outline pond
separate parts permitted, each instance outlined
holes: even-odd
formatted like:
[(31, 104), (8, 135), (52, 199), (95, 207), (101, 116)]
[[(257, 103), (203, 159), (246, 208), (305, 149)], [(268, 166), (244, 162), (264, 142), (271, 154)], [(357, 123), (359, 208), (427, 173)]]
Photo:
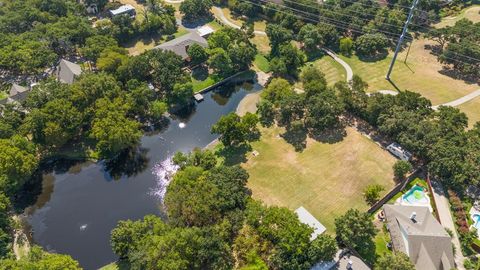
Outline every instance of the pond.
[(164, 192), (164, 180), (165, 168), (170, 165), (165, 161), (177, 151), (189, 151), (196, 147), (204, 147), (218, 137), (210, 133), (211, 126), (223, 115), (234, 111), (244, 95), (262, 88), (257, 84), (244, 83), (236, 86), (225, 86), (205, 94), (205, 100), (197, 105), (193, 112), (184, 117), (172, 117), (167, 127), (163, 130), (153, 134), (145, 134), (137, 151), (127, 154), (115, 162), (86, 162), (80, 163), (60, 161), (43, 173), (43, 189), (35, 204), (26, 210), (28, 222), (32, 230), (34, 242), (53, 252), (68, 254), (78, 261), (86, 269), (96, 269), (117, 259), (111, 250), (109, 240), (111, 231), (119, 220), (139, 219), (148, 214), (164, 216), (161, 206), (161, 197)]

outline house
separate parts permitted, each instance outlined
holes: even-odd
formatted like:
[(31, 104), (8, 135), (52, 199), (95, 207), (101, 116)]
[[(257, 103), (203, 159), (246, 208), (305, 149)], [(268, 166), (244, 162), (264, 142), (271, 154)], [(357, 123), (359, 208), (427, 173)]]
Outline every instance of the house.
[(386, 204), (383, 208), (387, 224), (387, 228), (390, 232), (393, 249), (396, 252), (402, 252), (407, 254), (417, 269), (422, 270), (449, 270), (455, 268), (454, 258), (451, 238), (440, 223), (435, 219), (427, 207), (392, 205)]
[(303, 207), (299, 207), (299, 208), (295, 210), (295, 212), (299, 218), (300, 222), (305, 224), (312, 228), (314, 230), (311, 236), (310, 240), (312, 241), (314, 240), (320, 235), (326, 231), (326, 228), (312, 215)]
[(15, 103), (20, 103), (26, 100), (27, 97), (31, 89), (29, 88), (24, 87), (14, 83), (11, 88), (9, 92), (9, 94), (7, 98), (0, 100), (0, 105)]
[(128, 4), (124, 5), (123, 5), (118, 8), (113, 10), (109, 10), (109, 14), (111, 18), (112, 17), (123, 15), (128, 15), (133, 18), (136, 16), (136, 11), (134, 7)]
[(81, 67), (79, 65), (64, 59), (61, 59), (56, 69), (55, 74), (58, 80), (63, 83), (72, 84), (75, 80), (77, 77), (81, 75), (82, 71)]
[(171, 51), (180, 56), (185, 60), (189, 57), (187, 51), (189, 47), (194, 44), (198, 44), (204, 48), (208, 47), (208, 43), (206, 39), (201, 36), (196, 32), (192, 32), (182, 36), (159, 45), (154, 48), (169, 51)]
[(412, 155), (411, 153), (404, 149), (397, 143), (393, 143), (387, 146), (387, 150), (395, 156), (402, 160), (407, 161), (408, 161), (411, 159)]

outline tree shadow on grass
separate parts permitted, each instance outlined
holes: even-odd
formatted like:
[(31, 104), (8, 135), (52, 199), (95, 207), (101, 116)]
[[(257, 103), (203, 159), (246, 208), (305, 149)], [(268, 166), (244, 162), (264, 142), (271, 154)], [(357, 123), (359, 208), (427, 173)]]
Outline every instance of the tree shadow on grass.
[(374, 55), (358, 55), (359, 59), (363, 62), (376, 62), (385, 59), (388, 55), (388, 51), (386, 50), (381, 52), (380, 52)]
[(343, 141), (343, 140), (347, 135), (344, 124), (336, 126), (336, 127), (321, 131), (311, 130), (309, 134), (310, 137), (315, 140), (319, 142), (331, 144), (337, 143)]
[(203, 81), (207, 79), (209, 75), (208, 69), (207, 67), (202, 65), (197, 67), (192, 70), (192, 76), (195, 80), (199, 81)]
[(286, 132), (280, 135), (285, 141), (293, 146), (297, 152), (301, 152), (306, 148), (307, 130), (305, 129), (293, 129), (289, 127), (287, 127)]
[(241, 163), (245, 163), (247, 160), (247, 153), (249, 153), (252, 149), (251, 145), (249, 144), (242, 144), (238, 146), (234, 146), (224, 147), (217, 151), (217, 154), (224, 158), (224, 165), (228, 166), (237, 165)]

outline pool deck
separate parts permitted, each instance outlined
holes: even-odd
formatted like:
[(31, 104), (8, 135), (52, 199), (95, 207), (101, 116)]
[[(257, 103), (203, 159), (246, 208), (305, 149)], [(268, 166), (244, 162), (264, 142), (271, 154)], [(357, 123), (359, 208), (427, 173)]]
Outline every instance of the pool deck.
[(424, 195), (427, 202), (426, 203), (416, 202), (412, 203), (405, 200), (404, 201), (404, 196), (410, 193), (417, 185), (416, 185), (406, 192), (400, 197), (396, 200), (395, 204), (397, 205), (410, 206), (419, 206), (428, 207), (431, 213), (433, 213), (433, 209), (431, 205), (430, 199), (426, 192), (424, 190)]

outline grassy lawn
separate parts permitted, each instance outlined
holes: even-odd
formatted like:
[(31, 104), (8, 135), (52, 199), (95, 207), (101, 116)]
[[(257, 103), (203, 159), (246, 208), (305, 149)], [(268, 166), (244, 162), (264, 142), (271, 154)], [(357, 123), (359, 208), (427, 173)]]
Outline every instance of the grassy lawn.
[(271, 49), (270, 46), (268, 37), (266, 36), (255, 35), (255, 37), (251, 38), (250, 41), (257, 46), (258, 52), (265, 55), (269, 54)]
[(0, 91), (0, 99), (4, 99), (8, 97), (8, 93), (4, 92), (5, 91)]
[(474, 5), (472, 6), (467, 8), (461, 11), (458, 15), (454, 16), (451, 16), (443, 18), (441, 22), (435, 25), (433, 25), (437, 28), (442, 28), (448, 26), (452, 26), (458, 21), (465, 18), (470, 20), (474, 22), (480, 22), (480, 5)]
[(325, 74), (325, 78), (326, 78), (329, 85), (332, 85), (339, 81), (345, 81), (346, 79), (346, 72), (344, 68), (338, 63), (328, 56), (325, 56), (313, 62), (313, 64), (317, 67)]
[[(237, 25), (241, 26), (245, 21), (244, 19), (234, 16), (229, 8), (222, 8), (222, 10), (226, 18)], [(258, 20), (253, 22), (254, 24), (254, 30), (259, 31), (265, 31), (266, 27), (266, 22), (262, 20), (258, 21)], [(215, 14), (217, 13), (215, 12), (214, 12)]]
[(382, 227), (379, 231), (379, 232), (374, 239), (376, 248), (375, 252), (377, 257), (392, 253), (392, 252), (389, 248), (388, 250), (387, 244), (391, 241), (390, 236), (388, 232), (385, 227), (386, 226), (382, 226)]
[(238, 159), (250, 175), (248, 186), (252, 189), (253, 197), (261, 200), (269, 205), (284, 206), (294, 210), (302, 205), (323, 224), (325, 225), (329, 233), (334, 233), (334, 219), (342, 214), (350, 208), (356, 208), (364, 211), (369, 209), (362, 194), (366, 186), (370, 184), (379, 184), (385, 187), (385, 193), (394, 186), (392, 167), (396, 159), (372, 141), (351, 128), (346, 128), (347, 134), (342, 141), (333, 143), (322, 143), (308, 139), (307, 148), (302, 152), (296, 152), (292, 146), (278, 136), (283, 132), (281, 128), (261, 128), (262, 136), (260, 140), (252, 143), (252, 149), (259, 152), (258, 157), (253, 157), (251, 153), (247, 154), (248, 159)]
[(268, 60), (265, 56), (261, 54), (257, 54), (255, 57), (254, 64), (256, 67), (262, 71), (267, 73), (270, 72), (270, 64)]
[(191, 78), (193, 86), (193, 89), (195, 93), (200, 91), (203, 90), (203, 89), (213, 85), (216, 83), (221, 81), (223, 79), (216, 75), (209, 74), (206, 78), (200, 78), (193, 76)]
[(113, 262), (99, 269), (100, 270), (129, 270), (130, 268), (128, 264), (121, 262)]
[(211, 27), (211, 28), (215, 30), (215, 31), (220, 29), (224, 27), (221, 24), (214, 20), (213, 20), (210, 22), (206, 24)]
[[(441, 74), (442, 69), (442, 65), (437, 61), (436, 56), (430, 54), (429, 51), (424, 49), (425, 45), (434, 43), (422, 39), (414, 41), (406, 64), (403, 62), (406, 55), (406, 50), (400, 53), (391, 77), (396, 86), (401, 90), (407, 90), (417, 92), (421, 94), (432, 101), (433, 105), (445, 103), (459, 98), (479, 88), (479, 84), (472, 84)], [(389, 54), (385, 59), (379, 60), (361, 60), (356, 56), (349, 57), (341, 56), (352, 68), (354, 73), (362, 77), (369, 85), (369, 91), (374, 92), (379, 90), (390, 89), (394, 90), (396, 88), (386, 80), (385, 76), (393, 54)], [(478, 119), (480, 115), (478, 108), (480, 105), (480, 99), (471, 100), (472, 105), (463, 107), (465, 113), (472, 119)]]

